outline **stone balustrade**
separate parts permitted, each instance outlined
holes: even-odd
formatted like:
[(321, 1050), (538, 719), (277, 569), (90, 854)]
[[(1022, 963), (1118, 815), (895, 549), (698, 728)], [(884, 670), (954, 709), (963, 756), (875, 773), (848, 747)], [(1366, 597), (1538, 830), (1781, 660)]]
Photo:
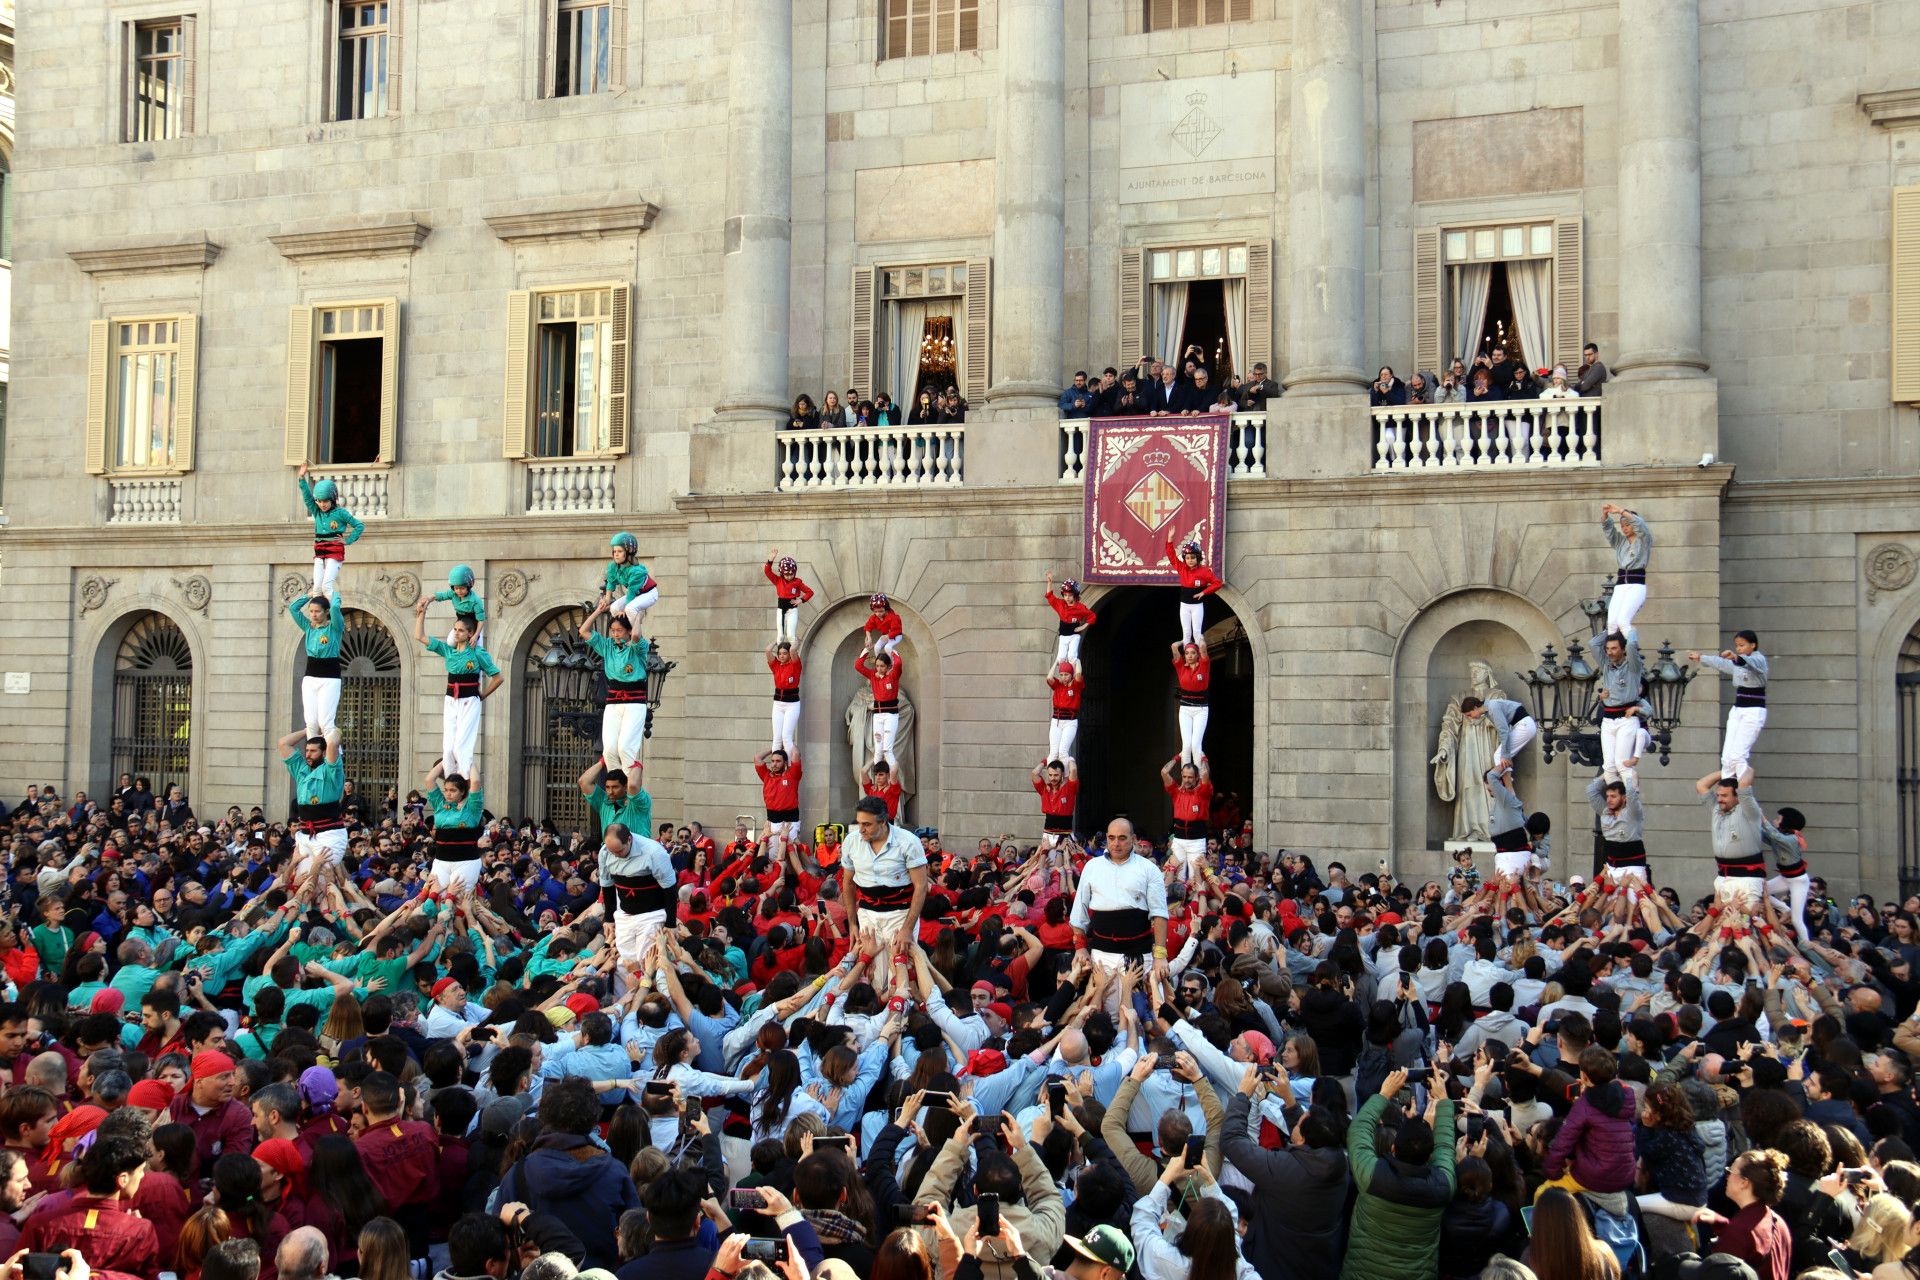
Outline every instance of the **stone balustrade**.
[(1492, 470), (1516, 468), (1560, 468), (1595, 465), (1601, 462), (1601, 400), (1580, 400), (1455, 403), (1442, 405), (1381, 407), (1372, 410), (1374, 472), (1396, 472)]
[(108, 522), (114, 524), (177, 524), (181, 522), (183, 481), (180, 477), (128, 478), (109, 478), (110, 499)]
[(782, 431), (777, 434), (778, 465), (777, 488), (783, 492), (827, 489), (941, 487), (963, 484), (965, 428), (961, 425), (854, 428), (813, 431)]
[[(1267, 414), (1262, 411), (1230, 414), (1229, 425), (1229, 479), (1264, 478), (1267, 474)], [(1083, 480), (1088, 447), (1088, 431), (1091, 419), (1067, 419), (1060, 422), (1060, 455), (1058, 459), (1059, 483), (1078, 484)]]
[(532, 515), (567, 514), (613, 512), (616, 506), (615, 462), (608, 460), (565, 460), (529, 463), (526, 467), (526, 513)]
[(362, 520), (389, 518), (389, 470), (362, 470), (328, 471), (316, 468), (309, 471), (309, 479), (316, 484), (323, 479), (330, 479), (337, 485), (341, 506)]

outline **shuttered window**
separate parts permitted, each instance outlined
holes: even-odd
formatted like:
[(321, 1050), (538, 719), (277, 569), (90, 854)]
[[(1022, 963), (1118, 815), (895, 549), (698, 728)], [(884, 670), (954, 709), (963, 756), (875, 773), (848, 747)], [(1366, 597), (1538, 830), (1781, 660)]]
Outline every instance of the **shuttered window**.
[(1252, 19), (1252, 0), (1142, 0), (1145, 31), (1152, 32), (1247, 21)]
[(1585, 336), (1584, 303), (1584, 237), (1582, 220), (1577, 214), (1532, 222), (1419, 228), (1414, 231), (1413, 336), (1414, 368), (1439, 371), (1469, 347), (1454, 330), (1459, 327), (1454, 282), (1456, 268), (1549, 259), (1551, 263), (1549, 311), (1551, 331), (1545, 344), (1551, 358), (1527, 351), (1527, 360), (1536, 365), (1561, 364), (1572, 370), (1579, 365)]
[(122, 141), (144, 143), (172, 140), (194, 132), (197, 86), (197, 16), (189, 15), (125, 23), (122, 29), (123, 55), (122, 94)]
[(515, 292), (509, 295), (503, 440), (503, 453), (512, 458), (606, 457), (626, 453), (630, 440), (631, 287), (624, 284), (597, 284)]
[(883, 59), (979, 49), (979, 0), (885, 0), (882, 51)]
[(1892, 399), (1898, 403), (1920, 404), (1920, 185), (1894, 189), (1892, 205), (1891, 305)]
[[(923, 380), (931, 367), (939, 369), (942, 380), (950, 376), (966, 401), (979, 403), (990, 385), (991, 313), (991, 261), (983, 257), (963, 261), (881, 266), (857, 266), (852, 271), (848, 385), (869, 394), (885, 389), (903, 406), (912, 398), (913, 386), (892, 387), (893, 369), (907, 367), (891, 348), (895, 342), (922, 343), (917, 371)], [(950, 307), (951, 329), (942, 328), (944, 321), (917, 321), (912, 332), (899, 332), (897, 305), (924, 301), (936, 303), (935, 311)], [(910, 367), (906, 381), (916, 381)]]
[(329, 43), (328, 119), (339, 121), (373, 119), (399, 113), (402, 60), (401, 0), (333, 0), (330, 8), (332, 28)]
[(92, 322), (90, 333), (86, 410), (85, 469), (92, 474), (191, 471), (197, 387), (198, 318), (191, 315), (125, 317)]
[(1244, 324), (1244, 351), (1227, 353), (1229, 367), (1244, 375), (1256, 362), (1270, 364), (1272, 357), (1273, 305), (1271, 242), (1263, 240), (1234, 243), (1182, 245), (1123, 250), (1120, 256), (1118, 312), (1119, 355), (1126, 364), (1162, 348), (1165, 339), (1153, 323), (1155, 290), (1184, 287), (1187, 282), (1215, 280), (1245, 282), (1239, 319)]
[(284, 447), (284, 461), (289, 465), (308, 463), (327, 467), (389, 465), (396, 461), (399, 400), (399, 302), (394, 297), (374, 300), (297, 306), (290, 309)]

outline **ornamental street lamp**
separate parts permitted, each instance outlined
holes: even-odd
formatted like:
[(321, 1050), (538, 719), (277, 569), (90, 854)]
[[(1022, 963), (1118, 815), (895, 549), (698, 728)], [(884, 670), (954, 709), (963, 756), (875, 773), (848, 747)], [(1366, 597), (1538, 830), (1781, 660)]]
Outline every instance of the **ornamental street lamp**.
[(648, 712), (643, 738), (651, 738), (662, 702), (667, 676), (678, 664), (662, 659), (659, 644), (650, 642), (645, 662), (646, 678), (646, 697)]
[[(1561, 750), (1582, 766), (1596, 768), (1603, 764), (1599, 733), (1598, 663), (1604, 661), (1604, 626), (1614, 582), (1610, 575), (1599, 598), (1580, 602), (1591, 631), (1586, 646), (1594, 652), (1592, 662), (1586, 657), (1581, 640), (1569, 639), (1565, 663), (1561, 664), (1552, 645), (1544, 647), (1541, 665), (1520, 677), (1530, 690), (1544, 760), (1550, 761)], [(1650, 708), (1648, 729), (1663, 766), (1669, 764), (1673, 732), (1679, 727), (1686, 689), (1693, 676), (1692, 668), (1675, 665), (1671, 641), (1662, 641), (1656, 662), (1647, 665), (1642, 693)]]

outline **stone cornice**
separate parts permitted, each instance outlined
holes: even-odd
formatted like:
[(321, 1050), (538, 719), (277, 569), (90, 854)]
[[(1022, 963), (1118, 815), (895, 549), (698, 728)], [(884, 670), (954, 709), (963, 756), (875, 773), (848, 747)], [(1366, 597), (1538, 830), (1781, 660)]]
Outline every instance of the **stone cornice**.
[(418, 249), (431, 231), (431, 226), (412, 216), (401, 220), (370, 226), (348, 226), (270, 236), (270, 240), (287, 259), (295, 261), (335, 257), (367, 257), (411, 253)]
[(1772, 506), (1803, 507), (1812, 504), (1841, 504), (1866, 507), (1901, 507), (1910, 511), (1913, 505), (1916, 482), (1913, 476), (1877, 476), (1873, 477), (1767, 481), (1732, 485), (1727, 495), (1728, 504), (1756, 507)]
[[(441, 542), (453, 537), (468, 545), (506, 532), (525, 559), (577, 559), (571, 547), (599, 544), (612, 517), (605, 513), (585, 513), (575, 516), (522, 516), (449, 520), (381, 519), (378, 526), (386, 565), (433, 559), (445, 553)], [(229, 524), (187, 523), (176, 526), (100, 524), (80, 525), (14, 524), (0, 526), (0, 546), (16, 549), (71, 546), (76, 539), (84, 539), (89, 549), (138, 551), (142, 548), (215, 546), (262, 548), (266, 562), (280, 563), (292, 523), (262, 522)], [(629, 513), (618, 515), (620, 526), (645, 539), (650, 535), (686, 537), (689, 521), (677, 514), (640, 515)]]
[(160, 243), (133, 244), (106, 248), (70, 251), (69, 256), (82, 271), (90, 275), (135, 274), (179, 270), (206, 270), (218, 257), (222, 249), (203, 234), (193, 239)]
[(1920, 86), (1862, 94), (1857, 97), (1857, 104), (1875, 126), (1886, 129), (1912, 127), (1920, 124)]
[(629, 203), (576, 209), (534, 211), (496, 215), (484, 219), (499, 239), (510, 244), (576, 238), (592, 238), (644, 232), (650, 228), (658, 212), (658, 206), (646, 200)]

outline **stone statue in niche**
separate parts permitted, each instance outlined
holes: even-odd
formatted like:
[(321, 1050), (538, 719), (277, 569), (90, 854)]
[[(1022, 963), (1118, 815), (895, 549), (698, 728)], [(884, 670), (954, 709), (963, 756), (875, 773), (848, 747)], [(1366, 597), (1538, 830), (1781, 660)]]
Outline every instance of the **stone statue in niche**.
[(1470, 690), (1453, 696), (1442, 718), (1436, 753), (1431, 759), (1435, 791), (1441, 800), (1453, 806), (1451, 841), (1487, 841), (1489, 837), (1490, 803), (1483, 776), (1494, 764), (1499, 739), (1486, 718), (1468, 720), (1461, 712), (1461, 702), (1469, 694), (1484, 701), (1506, 697), (1487, 662), (1469, 662)]

